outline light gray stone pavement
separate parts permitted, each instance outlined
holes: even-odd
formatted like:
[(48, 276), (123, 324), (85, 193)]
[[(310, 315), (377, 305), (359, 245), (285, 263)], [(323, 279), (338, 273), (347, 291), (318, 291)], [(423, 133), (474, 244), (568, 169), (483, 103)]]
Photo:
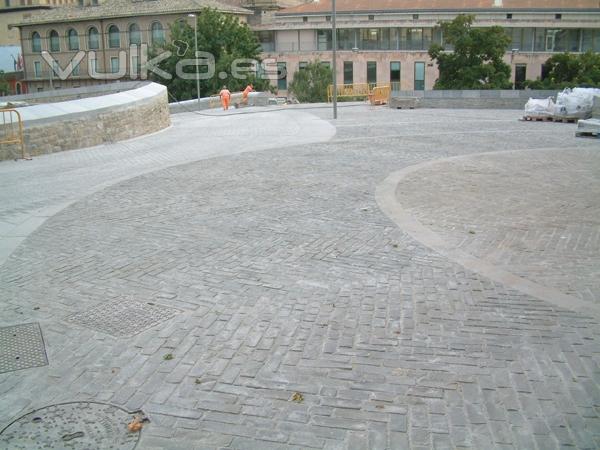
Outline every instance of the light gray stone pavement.
[[(31, 161), (0, 161), (0, 263), (1, 265), (20, 242), (47, 219), (74, 201), (117, 182), (159, 169), (203, 159), (249, 151), (326, 141), (336, 133), (334, 127), (302, 111), (271, 112), (263, 108), (247, 108), (240, 112), (183, 113), (172, 116), (172, 126), (152, 135), (112, 144), (36, 157)], [(266, 128), (261, 125), (267, 121), (272, 127)], [(304, 133), (307, 128), (312, 133)]]
[[(142, 434), (140, 449), (364, 449), (495, 448), (541, 449), (600, 448), (600, 327), (598, 317), (535, 298), (469, 270), (414, 240), (376, 206), (376, 187), (393, 171), (424, 162), (453, 156), (528, 149), (565, 148), (553, 156), (564, 159), (576, 178), (580, 157), (593, 158), (596, 142), (573, 138), (574, 125), (518, 122), (518, 111), (392, 110), (362, 106), (342, 109), (333, 141), (228, 155), (163, 169), (132, 178), (85, 196), (53, 216), (21, 243), (0, 269), (0, 324), (40, 322), (46, 343), (50, 365), (0, 375), (0, 427), (32, 409), (63, 401), (94, 400), (146, 411), (151, 419)], [(175, 316), (133, 337), (114, 337), (76, 320), (107, 301), (175, 308)], [(222, 135), (250, 132), (258, 125), (242, 116), (231, 118)], [(261, 132), (273, 135), (275, 123), (291, 113), (271, 113), (261, 124)], [(574, 199), (584, 198), (580, 183), (561, 183)], [(533, 209), (540, 195), (523, 192), (522, 207)], [(434, 200), (442, 181), (418, 185)], [(111, 318), (130, 327), (132, 318), (125, 313)], [(91, 317), (100, 328), (110, 317), (105, 313)], [(65, 198), (68, 187), (54, 195), (48, 187), (47, 198)], [(501, 227), (486, 232), (497, 241)], [(326, 110), (314, 110), (315, 115), (328, 119)], [(493, 220), (488, 218), (478, 230), (482, 233)], [(291, 401), (294, 392), (302, 393), (302, 401)], [(492, 189), (501, 205), (502, 189)], [(521, 180), (518, 157), (512, 163)], [(449, 179), (460, 191), (460, 178)], [(300, 134), (310, 136), (313, 129), (305, 127)], [(189, 147), (203, 142), (198, 134)], [(461, 198), (456, 211), (465, 210)], [(578, 271), (564, 271), (565, 279)], [(20, 209), (17, 201), (9, 214)], [(421, 214), (417, 200), (414, 214)]]

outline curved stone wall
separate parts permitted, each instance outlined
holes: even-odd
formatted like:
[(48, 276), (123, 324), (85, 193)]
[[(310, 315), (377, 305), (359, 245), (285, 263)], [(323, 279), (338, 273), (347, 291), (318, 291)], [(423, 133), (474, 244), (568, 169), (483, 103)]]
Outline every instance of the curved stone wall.
[[(22, 115), (24, 127), (25, 151), (33, 156), (86, 147), (132, 138), (158, 131), (170, 125), (169, 107), (166, 87), (155, 83), (148, 83), (135, 89), (114, 94), (56, 103), (36, 105), (17, 109)], [(0, 151), (0, 159), (10, 159), (14, 157), (15, 149), (4, 146)]]

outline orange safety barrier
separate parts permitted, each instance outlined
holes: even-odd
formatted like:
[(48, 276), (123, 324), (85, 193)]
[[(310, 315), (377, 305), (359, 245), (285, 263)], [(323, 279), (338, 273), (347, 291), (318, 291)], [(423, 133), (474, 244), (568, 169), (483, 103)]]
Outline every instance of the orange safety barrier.
[(29, 155), (25, 153), (23, 127), (22, 119), (20, 113), (14, 109), (0, 109), (1, 120), (0, 123), (0, 145), (19, 145), (21, 153), (21, 158), (29, 160), (32, 158)]
[(383, 86), (379, 87), (375, 87), (369, 96), (370, 103), (373, 105), (380, 105), (387, 104), (390, 96), (391, 90), (390, 86)]

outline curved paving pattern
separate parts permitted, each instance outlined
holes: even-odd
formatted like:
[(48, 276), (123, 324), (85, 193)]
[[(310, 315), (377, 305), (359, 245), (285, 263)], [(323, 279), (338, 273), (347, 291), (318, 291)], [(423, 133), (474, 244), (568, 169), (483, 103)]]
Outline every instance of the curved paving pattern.
[[(42, 324), (50, 366), (0, 376), (0, 423), (6, 423), (37, 407), (67, 401), (93, 400), (146, 411), (152, 422), (145, 427), (140, 446), (147, 450), (163, 448), (297, 449), (560, 448), (594, 448), (600, 445), (600, 325), (595, 317), (554, 306), (473, 273), (413, 240), (378, 209), (374, 189), (391, 171), (429, 160), (468, 153), (518, 149), (535, 134), (534, 148), (558, 146), (591, 150), (596, 143), (574, 139), (571, 125), (518, 123), (516, 111), (436, 111), (433, 122), (428, 110), (400, 111), (362, 107), (342, 109), (336, 139), (328, 143), (227, 156), (162, 170), (131, 179), (84, 198), (48, 220), (23, 243), (0, 269), (0, 321), (6, 324), (35, 320)], [(110, 301), (148, 303), (180, 310), (173, 318), (135, 336), (120, 339), (66, 320)]]
[(450, 246), (482, 259), (502, 269), (594, 304), (600, 304), (600, 176), (600, 153), (594, 149), (574, 149), (567, 148), (540, 152), (512, 152), (455, 159), (428, 166), (405, 177), (397, 187), (397, 200), (406, 211), (442, 237)]

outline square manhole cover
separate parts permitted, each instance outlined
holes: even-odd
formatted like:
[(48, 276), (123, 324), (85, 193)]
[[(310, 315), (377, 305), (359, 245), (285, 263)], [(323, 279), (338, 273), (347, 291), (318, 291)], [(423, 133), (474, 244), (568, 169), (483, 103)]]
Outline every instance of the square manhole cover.
[(48, 361), (44, 343), (40, 327), (38, 323), (29, 323), (0, 328), (0, 373), (47, 365)]
[(123, 298), (109, 301), (88, 310), (77, 313), (67, 317), (66, 321), (99, 331), (117, 337), (122, 337), (133, 336), (173, 317), (181, 311), (176, 309), (160, 305), (145, 303)]

